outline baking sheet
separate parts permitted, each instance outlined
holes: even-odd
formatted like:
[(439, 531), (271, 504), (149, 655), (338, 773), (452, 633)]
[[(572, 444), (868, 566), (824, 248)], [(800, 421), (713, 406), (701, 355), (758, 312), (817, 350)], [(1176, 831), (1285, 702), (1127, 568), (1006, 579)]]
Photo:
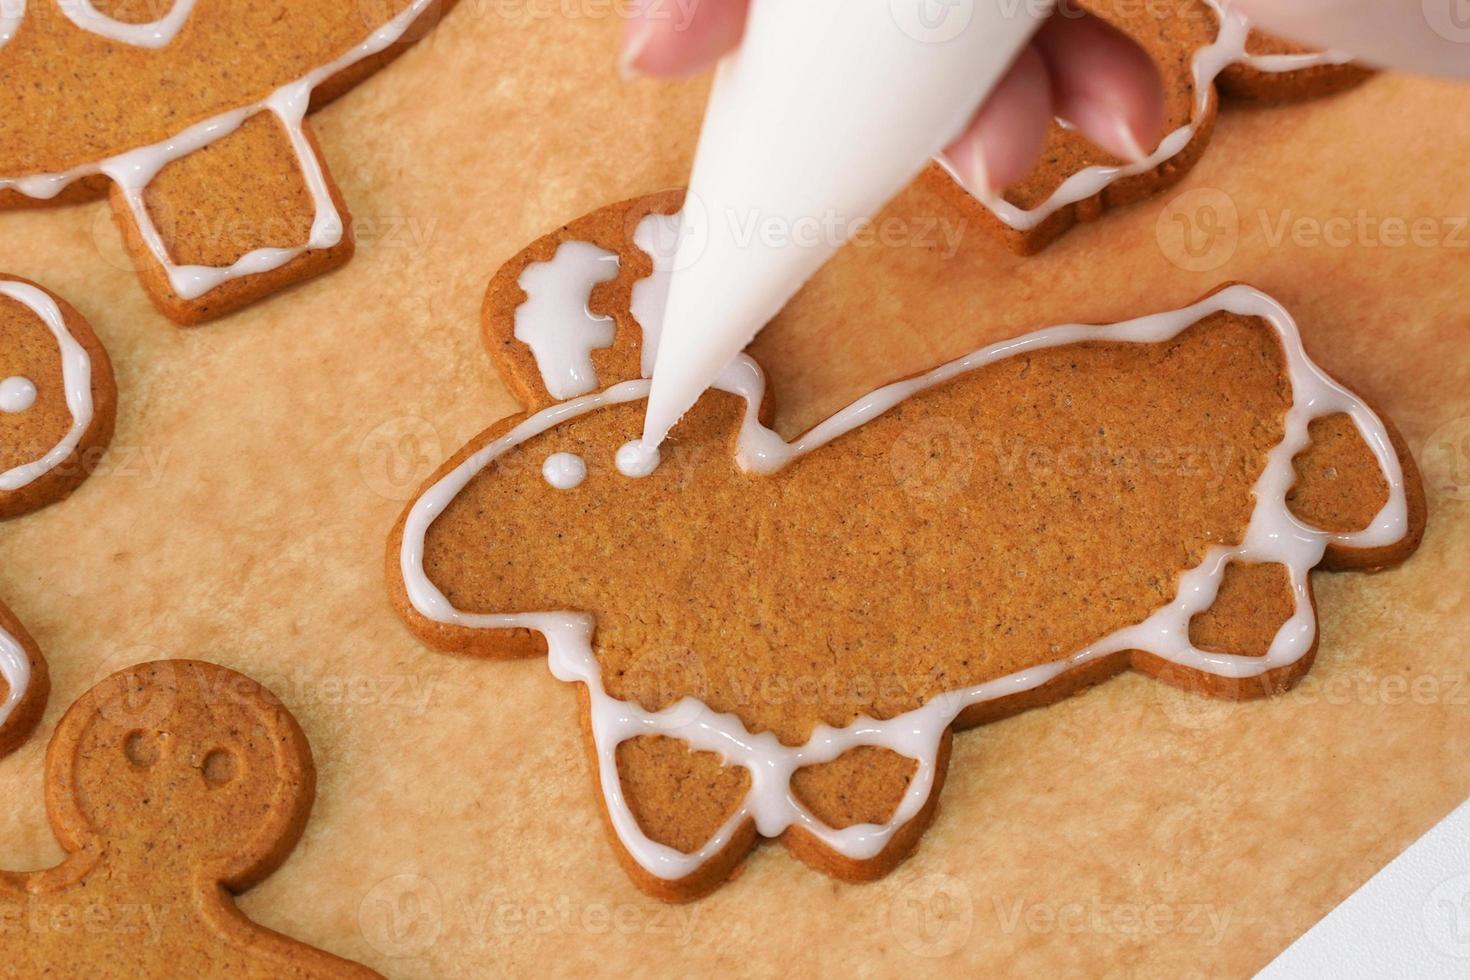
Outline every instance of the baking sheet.
[(617, 6), (463, 2), (423, 44), (314, 119), (324, 152), (358, 221), (359, 253), (347, 268), (210, 326), (180, 331), (148, 307), (102, 203), (0, 216), (0, 269), (45, 282), (86, 314), (114, 357), (121, 398), (113, 450), (72, 500), (0, 528), (0, 591), (49, 657), (55, 687), (41, 730), (0, 766), (0, 867), (39, 868), (60, 858), (41, 806), (41, 762), (50, 728), (93, 681), (130, 661), (173, 656), (212, 659), (268, 682), (303, 723), (320, 769), (319, 797), (304, 839), (285, 866), (240, 902), (256, 921), (399, 977), (603, 971), (843, 971), (884, 976), (924, 968), (1236, 976), (1261, 966), (1470, 793), (1470, 687), (1465, 639), (1470, 613), (1458, 555), (1470, 544), (1469, 208), (1470, 87), (1385, 75), (1344, 96), (1290, 108), (1227, 110), (1204, 161), (1179, 189), (1075, 232), (1038, 258), (1017, 260), (974, 228), (960, 227), (953, 261), (967, 263), (974, 316), (937, 322), (897, 296), (855, 330), (784, 319), (758, 342), (782, 401), (780, 427), (790, 435), (873, 385), (1000, 337), (1052, 322), (1114, 319), (1185, 304), (1224, 279), (1249, 280), (1291, 307), (1316, 358), (1395, 418), (1427, 472), (1431, 512), (1424, 548), (1404, 569), (1379, 576), (1318, 576), (1323, 641), (1315, 670), (1297, 691), (1271, 702), (1223, 706), (1128, 675), (1075, 700), (960, 736), (938, 818), (913, 858), (880, 883), (838, 884), (766, 845), (736, 881), (697, 905), (665, 907), (636, 891), (616, 865), (596, 812), (571, 692), (535, 661), (490, 664), (426, 652), (391, 613), (382, 581), (384, 536), (419, 479), (473, 434), (515, 408), (479, 345), (478, 304), (496, 264), (551, 227), (607, 202), (679, 184), (689, 164), (706, 83), (616, 83)]

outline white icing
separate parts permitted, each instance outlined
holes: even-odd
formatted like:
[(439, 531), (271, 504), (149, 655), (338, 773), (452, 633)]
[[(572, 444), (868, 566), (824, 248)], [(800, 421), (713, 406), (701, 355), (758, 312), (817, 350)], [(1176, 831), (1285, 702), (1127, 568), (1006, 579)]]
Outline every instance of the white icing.
[(27, 306), (47, 325), (57, 343), (61, 359), (65, 400), (72, 419), (72, 424), (62, 440), (36, 460), (16, 466), (0, 474), (0, 492), (17, 490), (53, 469), (74, 452), (91, 423), (93, 414), (90, 360), (85, 349), (72, 337), (65, 324), (64, 315), (51, 297), (37, 287), (16, 281), (0, 280), (0, 293)]
[(22, 376), (12, 376), (0, 381), (0, 412), (15, 414), (24, 412), (34, 405), (37, 394), (37, 389), (31, 380)]
[(1204, 0), (1218, 16), (1219, 28), (1215, 41), (1197, 50), (1192, 59), (1191, 68), (1195, 97), (1191, 121), (1165, 136), (1152, 155), (1137, 163), (1090, 166), (1068, 177), (1044, 203), (1027, 210), (1007, 201), (1000, 193), (979, 191), (969, 186), (943, 156), (935, 158), (956, 182), (965, 187), (1005, 224), (1019, 231), (1030, 231), (1062, 208), (1090, 198), (1122, 179), (1149, 173), (1187, 148), (1216, 98), (1214, 82), (1225, 69), (1238, 62), (1266, 72), (1288, 72), (1323, 65), (1340, 65), (1352, 60), (1350, 56), (1335, 52), (1309, 53), (1289, 55), (1249, 55), (1245, 49), (1250, 29), (1246, 19), (1231, 6), (1228, 0)]
[[(842, 728), (818, 726), (803, 746), (783, 746), (771, 732), (752, 734), (734, 714), (719, 714), (690, 696), (656, 713), (606, 693), (592, 645), (595, 622), (587, 613), (571, 611), (510, 614), (469, 613), (455, 608), (427, 576), (423, 567), (425, 533), (444, 508), (493, 460), (559, 424), (605, 407), (647, 398), (649, 381), (634, 380), (542, 410), (470, 456), (415, 499), (405, 521), (399, 569), (414, 610), (432, 621), (480, 629), (530, 629), (544, 634), (552, 675), (587, 687), (600, 786), (615, 831), (624, 848), (650, 873), (670, 881), (689, 875), (718, 853), (747, 819), (767, 838), (799, 826), (835, 850), (857, 861), (875, 857), (923, 805), (934, 783), (938, 746), (945, 731), (965, 707), (1033, 689), (1091, 661), (1120, 651), (1141, 650), (1195, 670), (1223, 677), (1249, 678), (1295, 663), (1309, 651), (1317, 629), (1307, 579), (1330, 543), (1366, 549), (1399, 541), (1408, 530), (1407, 501), (1400, 464), (1383, 424), (1361, 400), (1329, 378), (1307, 357), (1290, 314), (1268, 295), (1247, 286), (1233, 286), (1187, 308), (1105, 327), (1074, 325), (1054, 327), (986, 347), (918, 377), (875, 390), (789, 444), (757, 419), (765, 380), (756, 362), (741, 354), (716, 386), (740, 396), (747, 403), (735, 457), (748, 472), (773, 472), (885, 412), (907, 397), (1004, 358), (1082, 341), (1162, 343), (1217, 310), (1261, 317), (1281, 340), (1292, 393), (1282, 441), (1271, 451), (1253, 490), (1255, 508), (1240, 546), (1211, 548), (1198, 566), (1180, 574), (1175, 598), (1148, 618), (1046, 664), (932, 698), (920, 708), (888, 720), (861, 718)], [(646, 837), (623, 796), (615, 759), (616, 746), (630, 737), (666, 734), (749, 770), (752, 788), (728, 821), (694, 853), (685, 854)], [(1314, 418), (1340, 412), (1348, 414), (1373, 453), (1390, 488), (1389, 500), (1366, 529), (1351, 533), (1328, 532), (1306, 525), (1289, 512), (1285, 497), (1294, 480), (1293, 457), (1308, 444), (1308, 424)], [(915, 776), (889, 823), (835, 829), (820, 822), (789, 790), (796, 769), (832, 760), (863, 744), (885, 747), (917, 761)], [(1199, 651), (1189, 642), (1189, 619), (1212, 604), (1228, 563), (1234, 560), (1282, 564), (1287, 568), (1296, 606), (1262, 658)]]
[(683, 225), (680, 213), (669, 215), (651, 213), (641, 220), (634, 233), (633, 243), (653, 260), (653, 273), (634, 283), (631, 291), (630, 312), (641, 328), (641, 375), (646, 378), (652, 377), (672, 273), (672, 268), (680, 243)]
[[(0, 474), (0, 491), (13, 491), (28, 484), (61, 463), (76, 449), (92, 421), (91, 364), (86, 351), (67, 330), (64, 316), (54, 300), (42, 290), (28, 284), (0, 279), (0, 293), (30, 308), (47, 326), (56, 340), (61, 358), (65, 399), (73, 421), (68, 431), (59, 443), (38, 459), (15, 467)], [(10, 689), (0, 708), (0, 724), (4, 724), (29, 688), (31, 677), (29, 657), (17, 640), (0, 629), (0, 672)]]
[(24, 18), (26, 6), (25, 0), (0, 0), (0, 48), (4, 47), (14, 36), (18, 30)]
[(531, 349), (546, 389), (557, 400), (589, 393), (598, 387), (590, 352), (613, 345), (614, 323), (610, 317), (594, 315), (587, 306), (592, 287), (618, 275), (618, 255), (585, 242), (567, 242), (560, 245), (550, 261), (528, 263), (517, 280), (528, 297), (515, 311), (514, 336)]
[[(397, 42), (434, 0), (413, 0), (404, 10), (338, 58), (281, 87), (261, 101), (208, 118), (163, 141), (60, 172), (0, 178), (0, 190), (12, 189), (35, 199), (52, 199), (77, 178), (103, 173), (118, 185), (148, 250), (164, 269), (174, 293), (190, 301), (233, 279), (275, 270), (308, 250), (332, 248), (341, 241), (344, 223), (332, 200), (321, 166), (301, 126), (316, 85)], [(315, 215), (308, 241), (298, 246), (259, 248), (248, 253), (228, 267), (174, 264), (144, 202), (144, 189), (163, 167), (237, 130), (250, 117), (265, 110), (274, 114), (282, 125), (297, 156), (305, 183), (314, 203)]]
[(168, 14), (157, 20), (145, 23), (130, 23), (117, 20), (97, 11), (91, 0), (58, 0), (58, 5), (65, 16), (80, 28), (120, 43), (152, 49), (163, 48), (175, 38), (192, 12), (196, 0), (176, 0)]
[(631, 478), (643, 478), (653, 474), (661, 460), (661, 454), (658, 446), (650, 445), (639, 439), (635, 439), (619, 447), (615, 455), (615, 465), (619, 472)]
[(574, 489), (583, 483), (587, 475), (586, 462), (580, 457), (572, 453), (560, 452), (549, 455), (542, 467), (543, 477), (549, 485), (561, 490)]

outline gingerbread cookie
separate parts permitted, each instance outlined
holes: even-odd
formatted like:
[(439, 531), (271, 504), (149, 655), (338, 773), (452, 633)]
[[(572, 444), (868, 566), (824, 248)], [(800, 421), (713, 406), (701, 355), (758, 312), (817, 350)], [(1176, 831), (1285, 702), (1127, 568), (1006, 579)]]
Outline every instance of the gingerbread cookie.
[(1356, 84), (1371, 73), (1337, 52), (1313, 52), (1254, 31), (1226, 0), (1183, 0), (1169, 8), (1117, 0), (1078, 0), (1076, 5), (1108, 21), (1138, 42), (1155, 61), (1163, 78), (1165, 94), (1165, 135), (1154, 153), (1141, 163), (1127, 163), (1105, 152), (1062, 123), (1054, 124), (1038, 165), (1020, 181), (998, 194), (977, 194), (981, 207), (972, 203), (961, 179), (946, 168), (942, 160), (927, 169), (921, 179), (963, 201), (1018, 254), (1032, 254), (1045, 248), (1078, 222), (1094, 220), (1106, 210), (1145, 199), (1179, 182), (1201, 157), (1212, 134), (1221, 93), (1259, 101), (1283, 101), (1328, 95)]
[(219, 316), (291, 284), (338, 267), (353, 254), (350, 218), (304, 117), (375, 71), (425, 32), (453, 0), (321, 0), (240, 4), (209, 0), (176, 0), (151, 10), (119, 0), (16, 0), (0, 12), (0, 166), (0, 208), (90, 199), (110, 187), (113, 213), (150, 296), (163, 313), (186, 325)]
[[(84, 480), (112, 436), (116, 404), (116, 389), (109, 358), (87, 322), (65, 301), (31, 281), (0, 275), (0, 518), (11, 518), (64, 498)], [(14, 616), (0, 603), (0, 756), (10, 752), (26, 737), (42, 715), (49, 687), (46, 664), (37, 646)]]
[[(553, 675), (577, 685), (599, 794), (620, 855), (637, 883), (660, 898), (689, 899), (725, 881), (758, 837), (779, 838), (803, 860), (844, 879), (883, 875), (912, 849), (933, 815), (953, 731), (1056, 700), (1129, 668), (1224, 698), (1252, 698), (1288, 688), (1312, 663), (1317, 637), (1311, 570), (1382, 567), (1404, 560), (1421, 539), (1426, 511), (1417, 470), (1391, 426), (1309, 359), (1288, 312), (1248, 285), (1226, 286), (1189, 307), (1108, 326), (1056, 326), (1004, 342), (872, 392), (790, 443), (769, 428), (770, 401), (759, 365), (742, 354), (682, 421), (653, 461), (636, 451), (680, 202), (676, 193), (605, 207), (533, 243), (496, 273), (484, 303), (485, 344), (528, 410), (483, 432), (431, 476), (392, 531), (387, 557), (391, 597), (415, 635), (437, 649), (497, 657), (547, 654)], [(826, 307), (835, 323), (854, 312)]]
[(282, 865), (303, 832), (315, 794), (315, 772), (309, 743), (295, 720), (269, 691), (249, 678), (217, 665), (178, 659), (143, 664), (112, 674), (81, 697), (60, 720), (45, 757), (45, 795), (50, 823), (67, 856), (59, 866), (41, 871), (0, 874), (0, 929), (8, 937), (6, 966), (18, 976), (377, 977), (364, 967), (253, 924), (232, 900)]

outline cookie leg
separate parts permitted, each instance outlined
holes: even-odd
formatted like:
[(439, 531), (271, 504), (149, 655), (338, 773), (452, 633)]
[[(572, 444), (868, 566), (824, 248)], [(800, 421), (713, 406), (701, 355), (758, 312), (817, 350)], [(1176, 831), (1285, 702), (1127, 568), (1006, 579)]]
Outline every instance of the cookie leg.
[(349, 217), (305, 119), (291, 109), (260, 111), (244, 120), (237, 129), (163, 165), (156, 173), (119, 173), (111, 194), (113, 213), (151, 299), (164, 314), (182, 325), (196, 324), (231, 311), (296, 282), (330, 271), (345, 263), (353, 251)]
[[(792, 792), (812, 816), (834, 830), (843, 830), (861, 825), (886, 825), (893, 819), (918, 770), (918, 762), (885, 748), (861, 745), (832, 761), (799, 769), (792, 778)], [(790, 852), (808, 865), (846, 881), (870, 881), (886, 875), (911, 854), (935, 816), (948, 765), (952, 736), (948, 731), (940, 741), (933, 782), (923, 806), (916, 815), (897, 828), (882, 850), (872, 858), (854, 859), (830, 847), (812, 833), (796, 825), (780, 838)]]
[[(743, 767), (727, 765), (713, 752), (693, 752), (683, 740), (665, 736), (639, 736), (618, 744), (611, 754), (616, 768), (616, 798), (610, 795), (590, 728), (587, 697), (584, 689), (579, 695), (595, 793), (619, 861), (640, 890), (666, 901), (687, 901), (708, 894), (733, 876), (758, 838), (752, 818), (737, 817), (751, 787), (751, 774)], [(661, 875), (646, 867), (650, 855), (660, 853), (676, 858), (672, 869)]]

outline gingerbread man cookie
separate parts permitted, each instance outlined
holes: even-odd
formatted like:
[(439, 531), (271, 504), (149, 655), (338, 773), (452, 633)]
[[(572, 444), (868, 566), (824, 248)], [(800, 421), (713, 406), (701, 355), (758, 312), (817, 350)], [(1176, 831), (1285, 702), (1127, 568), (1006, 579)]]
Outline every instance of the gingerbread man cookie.
[(20, 207), (86, 199), (110, 189), (113, 213), (151, 298), (166, 315), (184, 325), (219, 316), (292, 283), (339, 267), (354, 251), (349, 216), (304, 116), (373, 73), (429, 28), (453, 0), (326, 0), (229, 3), (222, 0), (173, 0), (151, 10), (119, 0), (13, 0), (0, 11), (0, 132), (0, 207)]
[[(1290, 314), (1265, 293), (1229, 284), (1191, 306), (1111, 326), (1055, 326), (995, 345), (868, 394), (790, 443), (767, 426), (772, 405), (758, 364), (739, 356), (651, 459), (637, 450), (680, 199), (673, 193), (607, 206), (533, 243), (496, 273), (484, 303), (485, 344), (528, 410), (481, 433), (428, 479), (391, 533), (387, 556), (391, 597), (414, 634), (438, 649), (502, 658), (546, 653), (554, 676), (577, 685), (598, 794), (620, 856), (638, 885), (661, 898), (690, 899), (726, 881), (758, 838), (778, 838), (810, 864), (847, 880), (881, 876), (912, 850), (934, 813), (953, 732), (1059, 699), (1129, 668), (1220, 697), (1252, 698), (1286, 689), (1312, 664), (1317, 637), (1311, 570), (1377, 568), (1403, 561), (1420, 541), (1426, 513), (1418, 473), (1393, 428), (1308, 358)], [(860, 312), (830, 307), (866, 284), (827, 282), (821, 314), (839, 322)]]
[[(66, 302), (33, 282), (0, 275), (0, 518), (12, 518), (66, 497), (85, 479), (112, 436), (117, 394), (109, 358), (87, 322)], [(12, 614), (0, 602), (0, 756), (9, 752), (24, 740), (41, 716), (49, 687), (45, 661), (33, 640)]]
[(68, 856), (58, 867), (27, 873), (0, 872), (0, 935), (5, 936), (6, 966), (18, 976), (377, 977), (373, 971), (251, 923), (232, 900), (282, 865), (302, 834), (315, 795), (315, 773), (309, 744), (297, 723), (273, 695), (248, 677), (206, 662), (177, 660), (141, 664), (111, 675), (82, 696), (62, 717), (47, 751), (45, 795), (51, 826)]
[[(1202, 156), (1212, 134), (1221, 94), (1257, 101), (1282, 101), (1324, 96), (1355, 85), (1371, 73), (1338, 52), (1310, 51), (1253, 30), (1227, 0), (1183, 0), (1173, 5), (1142, 4), (1124, 0), (1076, 0), (1077, 6), (1108, 21), (1138, 42), (1154, 60), (1163, 78), (1165, 93), (1165, 136), (1149, 158), (1132, 164), (1111, 156), (1060, 122), (1054, 124), (1037, 167), (1004, 192), (979, 194), (977, 202), (963, 202), (1018, 254), (1034, 254), (1056, 240), (1077, 222), (1094, 220), (1108, 209), (1143, 200), (1179, 182)], [(970, 193), (942, 161), (926, 170), (921, 179), (963, 201)]]

